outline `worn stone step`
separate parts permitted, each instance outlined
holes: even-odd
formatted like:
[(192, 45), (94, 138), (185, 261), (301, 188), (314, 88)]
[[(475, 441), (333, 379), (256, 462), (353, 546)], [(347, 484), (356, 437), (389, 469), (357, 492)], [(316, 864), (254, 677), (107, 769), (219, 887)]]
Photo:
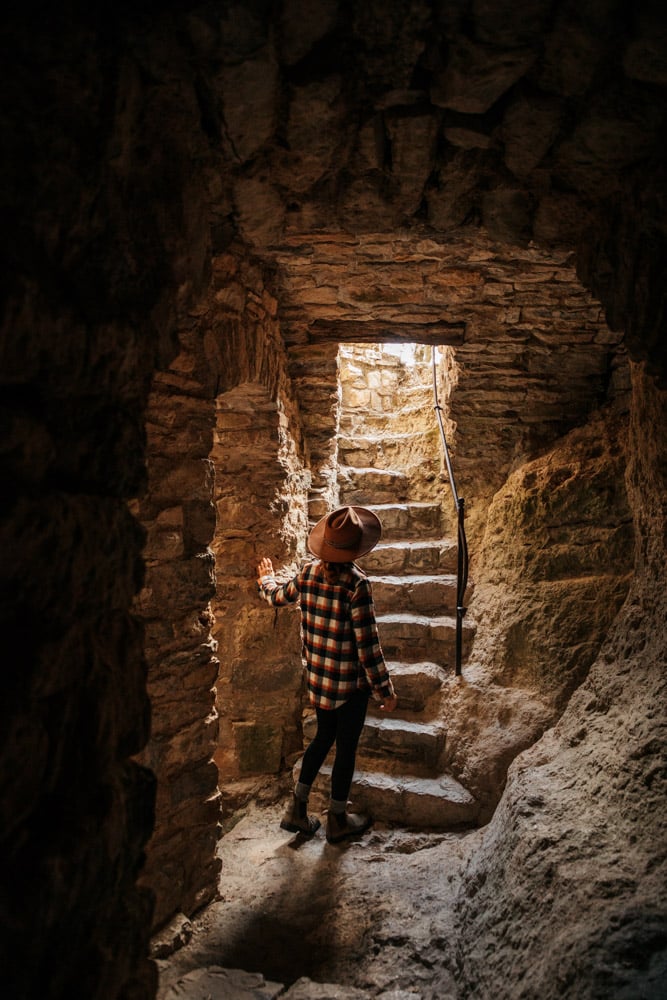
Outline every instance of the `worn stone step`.
[[(438, 772), (440, 758), (445, 746), (446, 732), (441, 723), (412, 721), (391, 715), (385, 714), (381, 716), (368, 715), (360, 738), (357, 758), (359, 766), (363, 767), (365, 763), (373, 766), (373, 762), (379, 758), (382, 762), (382, 769), (390, 773), (409, 773), (415, 775), (431, 775)], [(316, 716), (309, 713), (303, 719), (303, 731), (306, 744), (314, 737), (316, 729)]]
[[(456, 636), (456, 618), (449, 616), (432, 617), (425, 615), (406, 613), (381, 614), (377, 616), (378, 631), (384, 655), (388, 659), (398, 659), (408, 662), (414, 662), (426, 660), (444, 665), (448, 664), (453, 665), (455, 660)], [(462, 625), (462, 659), (468, 658), (474, 636), (474, 624), (464, 617)]]
[(385, 541), (435, 539), (442, 537), (442, 526), (443, 522), (442, 511), (440, 503), (414, 502), (398, 504), (376, 504), (370, 503), (365, 505), (376, 514), (382, 523), (382, 537)]
[(450, 574), (437, 575), (411, 574), (405, 575), (370, 576), (375, 605), (378, 612), (403, 611), (429, 613), (456, 614), (457, 578)]
[[(414, 829), (430, 829), (445, 830), (470, 827), (477, 825), (480, 810), (479, 805), (470, 792), (449, 775), (442, 775), (432, 778), (418, 777), (407, 775), (394, 775), (372, 770), (360, 770), (355, 773), (350, 793), (351, 811), (369, 812), (376, 821), (398, 824)], [(323, 812), (327, 807), (330, 794), (330, 765), (324, 764), (313, 787), (309, 807), (310, 811)]]
[[(360, 439), (378, 438), (387, 440), (413, 432), (423, 438), (428, 435), (439, 435), (437, 421), (432, 406), (432, 396), (420, 389), (410, 393), (411, 399), (401, 393), (401, 408), (391, 413), (384, 411), (375, 411), (371, 406), (363, 410), (347, 408), (344, 396), (340, 416), (339, 433), (349, 439)], [(431, 411), (425, 420), (425, 410)]]
[(434, 574), (438, 573), (449, 574), (456, 573), (457, 565), (457, 544), (453, 540), (442, 539), (404, 540), (385, 542), (381, 541), (372, 551), (357, 561), (369, 575), (380, 575), (421, 573)]
[[(360, 448), (364, 450), (396, 444), (402, 452), (414, 442), (423, 442), (425, 434), (421, 428), (414, 430), (394, 432), (389, 434), (382, 429), (377, 433), (368, 432), (364, 433), (346, 433), (342, 425), (342, 417), (338, 440), (339, 454)], [(358, 464), (350, 462), (345, 464), (353, 465)], [(386, 423), (379, 427), (386, 427)]]
[(393, 503), (406, 500), (409, 487), (409, 479), (405, 474), (394, 470), (385, 470), (372, 467), (357, 468), (340, 466), (338, 474), (340, 504), (358, 504), (363, 505)]
[[(437, 704), (446, 671), (439, 664), (428, 662), (407, 663), (387, 660), (387, 665), (398, 699), (397, 711), (402, 715), (418, 714), (427, 716), (437, 711)], [(372, 698), (369, 704), (369, 714), (381, 712)]]
[(422, 431), (403, 433), (387, 433), (385, 428), (385, 433), (380, 435), (347, 437), (338, 436), (338, 451), (339, 461), (342, 465), (350, 467), (373, 467), (381, 469), (400, 469), (419, 468), (423, 471), (427, 466), (430, 473), (437, 474), (441, 463), (441, 450), (435, 432), (427, 439)]

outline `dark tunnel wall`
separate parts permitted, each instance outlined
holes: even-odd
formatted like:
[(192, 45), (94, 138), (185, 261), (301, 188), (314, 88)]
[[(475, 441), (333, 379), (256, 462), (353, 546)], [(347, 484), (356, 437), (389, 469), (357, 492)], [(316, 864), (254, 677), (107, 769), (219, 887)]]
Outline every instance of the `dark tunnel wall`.
[(2, 361), (2, 617), (8, 648), (2, 704), (2, 870), (0, 962), (6, 996), (94, 997), (151, 996), (155, 989), (155, 970), (147, 958), (152, 909), (151, 893), (135, 887), (153, 821), (154, 777), (130, 758), (144, 746), (151, 727), (142, 632), (130, 609), (141, 583), (143, 535), (126, 504), (145, 487), (145, 407), (153, 370), (175, 354), (178, 314), (206, 282), (208, 239), (205, 208), (191, 165), (202, 136), (192, 108), (179, 110), (191, 129), (164, 128), (164, 120), (180, 113), (173, 95), (146, 78), (128, 52), (129, 27), (121, 6), (27, 4), (2, 15)]

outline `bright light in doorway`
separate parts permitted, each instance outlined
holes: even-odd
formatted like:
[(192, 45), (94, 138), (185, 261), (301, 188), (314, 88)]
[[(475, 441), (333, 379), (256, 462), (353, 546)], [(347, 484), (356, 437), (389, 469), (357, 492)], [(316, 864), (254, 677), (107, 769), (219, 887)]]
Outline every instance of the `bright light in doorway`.
[(385, 343), (382, 348), (384, 352), (398, 357), (402, 364), (409, 365), (414, 365), (416, 360), (415, 353), (416, 345), (412, 343)]

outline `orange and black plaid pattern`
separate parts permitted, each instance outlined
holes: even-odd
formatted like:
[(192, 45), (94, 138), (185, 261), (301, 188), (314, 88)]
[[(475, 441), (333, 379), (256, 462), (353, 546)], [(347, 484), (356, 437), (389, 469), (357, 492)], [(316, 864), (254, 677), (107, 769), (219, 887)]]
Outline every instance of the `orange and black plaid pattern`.
[(303, 649), (306, 665), (308, 689), (311, 703), (319, 708), (332, 709), (339, 707), (358, 689), (371, 689), (376, 698), (389, 697), (393, 689), (379, 641), (370, 581), (360, 569), (352, 563), (341, 566), (338, 580), (334, 583), (327, 582), (320, 560), (306, 564), (294, 578), (281, 585), (271, 576), (263, 576), (259, 589), (261, 595), (270, 605), (279, 606), (300, 602)]

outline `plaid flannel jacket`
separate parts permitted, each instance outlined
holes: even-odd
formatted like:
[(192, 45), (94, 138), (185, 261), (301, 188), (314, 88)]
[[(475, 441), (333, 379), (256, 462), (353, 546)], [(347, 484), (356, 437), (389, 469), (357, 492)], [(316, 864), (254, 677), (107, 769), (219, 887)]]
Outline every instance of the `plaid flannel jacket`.
[(258, 585), (261, 596), (274, 607), (300, 602), (303, 650), (306, 666), (308, 692), (312, 704), (323, 709), (334, 709), (343, 704), (355, 690), (371, 690), (376, 699), (393, 695), (393, 686), (387, 670), (378, 635), (370, 581), (354, 563), (342, 564), (339, 577), (335, 583), (328, 583), (321, 561), (307, 563), (288, 583), (278, 584), (274, 576), (264, 576)]

